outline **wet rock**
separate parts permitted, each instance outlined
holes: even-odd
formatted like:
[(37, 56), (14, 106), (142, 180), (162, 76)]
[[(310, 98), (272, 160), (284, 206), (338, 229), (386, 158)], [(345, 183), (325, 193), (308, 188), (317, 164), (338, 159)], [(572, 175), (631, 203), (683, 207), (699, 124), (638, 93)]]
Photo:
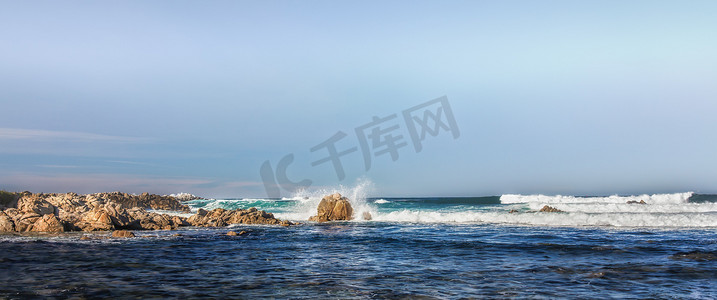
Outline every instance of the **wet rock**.
[(508, 212), (512, 214), (513, 213), (518, 213), (518, 210), (514, 209), (512, 209)]
[(225, 235), (230, 236), (237, 236), (238, 234), (238, 233), (234, 231), (230, 231)]
[(587, 275), (589, 276), (587, 277), (592, 278), (600, 278), (605, 277), (606, 273), (604, 272), (593, 272)]
[(128, 238), (135, 237), (135, 235), (133, 232), (125, 230), (117, 230), (112, 232), (112, 237), (117, 238)]
[(364, 220), (368, 220), (366, 221), (372, 220), (372, 215), (368, 212), (363, 212), (362, 215), (362, 219)]
[(639, 202), (634, 200), (631, 200), (626, 202), (628, 204), (647, 204), (644, 200), (640, 200)]
[(335, 194), (326, 196), (322, 199), (317, 208), (317, 215), (310, 218), (309, 221), (322, 222), (344, 220), (351, 220), (353, 217), (353, 209), (348, 199), (340, 194), (336, 192)]
[(540, 209), (540, 212), (565, 212), (563, 211), (558, 209), (547, 205), (544, 206), (544, 207)]

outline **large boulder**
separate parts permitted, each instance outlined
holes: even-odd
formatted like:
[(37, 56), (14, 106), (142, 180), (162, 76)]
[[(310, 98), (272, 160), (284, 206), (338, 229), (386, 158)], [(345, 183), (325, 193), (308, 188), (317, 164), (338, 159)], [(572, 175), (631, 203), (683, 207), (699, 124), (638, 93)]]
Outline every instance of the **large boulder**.
[(53, 214), (55, 213), (56, 209), (52, 204), (44, 199), (37, 195), (30, 195), (28, 196), (23, 196), (18, 200), (17, 207), (21, 212), (32, 212), (40, 215)]
[(353, 209), (348, 198), (344, 197), (338, 193), (326, 196), (322, 199), (317, 208), (317, 215), (310, 218), (309, 221), (321, 222), (345, 220), (351, 220), (353, 217)]
[(40, 232), (65, 232), (64, 227), (62, 223), (56, 215), (52, 214), (45, 214), (41, 218), (34, 222), (32, 226), (31, 231)]
[(83, 214), (83, 217), (81, 221), (75, 224), (78, 228), (84, 231), (101, 231), (114, 230), (115, 228), (111, 218), (105, 210), (97, 209), (90, 212)]

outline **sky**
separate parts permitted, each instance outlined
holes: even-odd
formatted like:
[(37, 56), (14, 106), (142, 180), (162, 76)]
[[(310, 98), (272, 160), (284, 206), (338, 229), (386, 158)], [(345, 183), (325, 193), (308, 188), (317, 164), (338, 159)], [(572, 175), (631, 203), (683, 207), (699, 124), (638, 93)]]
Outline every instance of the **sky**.
[[(717, 38), (717, 1), (139, 1), (0, 1), (0, 190), (85, 193), (115, 191), (164, 194), (186, 192), (209, 197), (289, 197), (299, 188), (310, 190), (372, 182), (372, 196), (478, 196), (510, 193), (596, 195), (684, 192), (717, 193)], [(333, 138), (338, 160), (345, 174), (338, 174), (325, 143)], [(411, 123), (419, 131), (411, 136)]]

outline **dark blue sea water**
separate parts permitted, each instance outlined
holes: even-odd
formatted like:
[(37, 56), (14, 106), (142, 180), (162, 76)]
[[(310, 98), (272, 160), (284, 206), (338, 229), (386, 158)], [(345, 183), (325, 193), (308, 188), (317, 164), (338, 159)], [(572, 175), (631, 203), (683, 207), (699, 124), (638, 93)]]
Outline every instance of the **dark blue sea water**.
[[(501, 197), (460, 198), (355, 198), (357, 212), (369, 211), (374, 219), (320, 224), (308, 222), (287, 228), (268, 226), (237, 226), (229, 228), (187, 229), (172, 231), (137, 232), (138, 238), (79, 240), (86, 232), (61, 235), (0, 236), (0, 298), (202, 298), (357, 299), (435, 298), (442, 299), (480, 298), (717, 298), (717, 212), (714, 196), (680, 194), (622, 197), (562, 197), (505, 195)], [(302, 220), (315, 209), (316, 197), (297, 196), (291, 199), (244, 199), (198, 200), (191, 203), (194, 208), (258, 206), (281, 217)], [(540, 213), (533, 208), (547, 203), (566, 212), (560, 213)], [(624, 202), (641, 197), (649, 204), (628, 204)], [(228, 230), (249, 232), (239, 236), (226, 236)]]

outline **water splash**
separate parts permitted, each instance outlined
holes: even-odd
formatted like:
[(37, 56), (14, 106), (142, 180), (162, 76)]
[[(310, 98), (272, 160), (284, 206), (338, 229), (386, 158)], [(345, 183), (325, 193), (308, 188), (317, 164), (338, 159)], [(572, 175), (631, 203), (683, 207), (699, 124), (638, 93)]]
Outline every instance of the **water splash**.
[(325, 188), (310, 190), (299, 190), (288, 199), (297, 200), (296, 205), (289, 211), (285, 212), (275, 213), (278, 218), (283, 219), (303, 221), (307, 220), (312, 216), (316, 215), (318, 206), (322, 198), (327, 195), (338, 193), (348, 198), (353, 208), (355, 221), (362, 221), (362, 215), (366, 212), (372, 215), (377, 215), (376, 207), (366, 200), (369, 194), (373, 192), (374, 188), (374, 184), (370, 179), (364, 178), (359, 178), (353, 186), (340, 185), (336, 187)]

